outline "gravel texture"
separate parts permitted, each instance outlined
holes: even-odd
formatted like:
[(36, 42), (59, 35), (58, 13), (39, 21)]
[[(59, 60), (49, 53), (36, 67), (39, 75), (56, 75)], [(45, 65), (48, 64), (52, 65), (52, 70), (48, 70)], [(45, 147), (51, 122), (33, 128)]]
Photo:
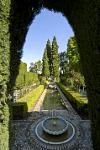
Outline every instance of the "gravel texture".
[(40, 112), (34, 112), (30, 113), (27, 119), (25, 120), (20, 120), (12, 121), (12, 127), (11, 125), (12, 130), (12, 134), (10, 143), (11, 145), (11, 150), (51, 150), (72, 150), (93, 150), (92, 145), (91, 139), (90, 122), (89, 120), (82, 120), (75, 115), (70, 113), (70, 115), (69, 116), (69, 112), (65, 111), (55, 111), (55, 115), (58, 115), (63, 117), (67, 120), (74, 124), (74, 125), (76, 129), (76, 133), (74, 138), (68, 143), (64, 145), (55, 146), (48, 145), (44, 143), (43, 143), (37, 138), (35, 134), (34, 133), (32, 138), (31, 135), (31, 126), (35, 125), (40, 121), (44, 119), (45, 117), (53, 115), (52, 114), (52, 112), (48, 111), (44, 111)]

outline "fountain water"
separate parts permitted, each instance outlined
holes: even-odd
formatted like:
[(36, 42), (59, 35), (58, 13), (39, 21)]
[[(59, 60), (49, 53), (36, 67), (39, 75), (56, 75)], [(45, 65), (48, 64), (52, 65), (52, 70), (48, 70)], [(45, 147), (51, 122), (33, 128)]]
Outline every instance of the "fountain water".
[(58, 135), (62, 134), (67, 130), (68, 126), (68, 124), (66, 120), (65, 121), (62, 117), (58, 117), (52, 116), (54, 117), (49, 117), (45, 119), (42, 123), (43, 130), (47, 133), (53, 135)]
[(69, 141), (74, 137), (75, 133), (75, 129), (73, 125), (68, 121), (67, 121), (61, 117), (57, 116), (55, 117), (48, 117), (42, 121), (38, 123), (35, 129), (35, 132), (39, 140), (43, 141), (42, 142), (54, 145), (67, 143)]

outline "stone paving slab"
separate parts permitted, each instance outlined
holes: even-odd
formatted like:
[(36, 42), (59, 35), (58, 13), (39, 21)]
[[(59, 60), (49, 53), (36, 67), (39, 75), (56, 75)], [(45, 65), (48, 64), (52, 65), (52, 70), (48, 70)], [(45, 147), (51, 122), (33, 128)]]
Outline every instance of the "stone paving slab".
[[(12, 127), (11, 125), (12, 131), (11, 146), (11, 150), (49, 150), (45, 146), (45, 148), (36, 143), (36, 140), (32, 139), (30, 139), (30, 127), (31, 125), (35, 125), (38, 121), (46, 117), (47, 116), (51, 116), (51, 112), (32, 112), (29, 117), (25, 120), (20, 120), (12, 121)], [(83, 120), (79, 119), (76, 117), (70, 114), (70, 118), (67, 113), (59, 111), (58, 112), (57, 110), (56, 115), (62, 116), (67, 120), (73, 123), (77, 129), (77, 138), (72, 140), (72, 142), (68, 144), (67, 150), (93, 150), (92, 145), (91, 139), (90, 122), (89, 120)], [(65, 148), (64, 150), (66, 150)]]

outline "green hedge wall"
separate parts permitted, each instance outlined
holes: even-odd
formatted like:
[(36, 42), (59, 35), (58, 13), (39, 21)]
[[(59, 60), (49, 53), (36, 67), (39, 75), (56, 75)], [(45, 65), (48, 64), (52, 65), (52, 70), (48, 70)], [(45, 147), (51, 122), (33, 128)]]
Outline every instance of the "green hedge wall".
[(82, 110), (84, 113), (88, 113), (88, 109), (87, 104), (88, 106), (88, 102), (87, 98), (84, 97), (79, 94), (79, 93), (68, 87), (67, 87), (60, 83), (57, 83), (57, 84), (68, 99), (73, 105), (76, 109), (77, 110), (81, 112)]
[(19, 73), (16, 79), (15, 86), (14, 88), (21, 88), (25, 86), (32, 85), (32, 83), (38, 83), (39, 82), (38, 77), (38, 75), (34, 73), (30, 72), (27, 71), (27, 64), (22, 62), (21, 63), (19, 67)]
[(5, 105), (3, 109), (4, 121), (3, 119), (2, 125), (0, 122), (0, 150), (8, 150), (9, 148), (9, 131), (10, 127), (9, 120), (9, 109), (8, 105)]
[(9, 20), (10, 4), (10, 0), (0, 0), (0, 150), (8, 150), (9, 148), (9, 109), (7, 104), (6, 103), (7, 84), (7, 83), (9, 79), (9, 71), (10, 55), (10, 41), (9, 24)]
[(10, 19), (9, 17), (10, 23), (10, 42), (11, 40), (10, 47), (10, 77), (8, 85), (8, 91), (13, 91), (13, 89), (15, 86), (16, 78), (19, 73), (19, 68), (20, 62), (22, 55), (22, 48), (25, 41), (26, 33), (27, 35), (28, 30), (33, 18), (38, 14), (40, 9), (39, 8), (39, 0), (33, 0), (35, 1), (29, 0), (11, 0), (10, 11)]
[(27, 103), (25, 102), (18, 102), (20, 103), (16, 102), (18, 103), (11, 103), (10, 105), (11, 117), (13, 120), (17, 120), (24, 119), (26, 116), (28, 110)]

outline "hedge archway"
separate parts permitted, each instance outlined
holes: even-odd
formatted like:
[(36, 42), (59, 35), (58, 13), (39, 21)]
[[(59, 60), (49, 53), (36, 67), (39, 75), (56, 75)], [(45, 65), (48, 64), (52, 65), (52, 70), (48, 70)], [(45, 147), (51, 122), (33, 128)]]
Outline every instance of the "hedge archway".
[(58, 0), (60, 1), (54, 0), (0, 0), (0, 26), (2, 30), (0, 33), (0, 108), (0, 112), (1, 120), (0, 118), (1, 129), (1, 133), (4, 129), (5, 139), (7, 139), (0, 143), (0, 145), (4, 147), (5, 150), (7, 149), (6, 140), (8, 141), (8, 117), (9, 112), (8, 107), (5, 112), (5, 109), (7, 105), (6, 98), (6, 94), (9, 93), (9, 89), (13, 91), (13, 85), (14, 87), (16, 77), (18, 73), (18, 67), (20, 63), (20, 59), (22, 54), (22, 47), (24, 43), (27, 32), (32, 21), (35, 17), (40, 12), (43, 7), (57, 12), (61, 12), (68, 20), (74, 31), (78, 43), (83, 70), (86, 82), (89, 102), (89, 110), (90, 118), (92, 122), (92, 136), (94, 148), (95, 150), (100, 149), (99, 136), (100, 138), (100, 130), (99, 126), (100, 122), (100, 26), (99, 28), (100, 22), (100, 0), (83, 0), (85, 1), (77, 0), (76, 1), (70, 0)]

